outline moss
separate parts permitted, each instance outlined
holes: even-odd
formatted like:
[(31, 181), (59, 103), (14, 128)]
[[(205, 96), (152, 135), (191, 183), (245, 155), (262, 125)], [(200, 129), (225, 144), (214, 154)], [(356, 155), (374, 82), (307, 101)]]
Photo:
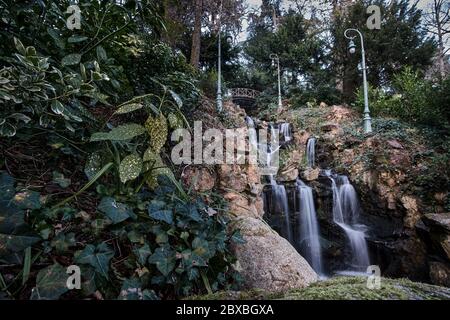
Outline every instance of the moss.
[(294, 300), (418, 300), (439, 299), (450, 300), (450, 289), (426, 284), (413, 282), (406, 279), (397, 279), (381, 278), (381, 289), (369, 289), (367, 286), (367, 277), (335, 277), (327, 280), (318, 282), (306, 288), (295, 289), (279, 293), (269, 293), (258, 290), (254, 290), (243, 292), (221, 292), (210, 295), (195, 297), (192, 299), (209, 300), (246, 300), (271, 299)]

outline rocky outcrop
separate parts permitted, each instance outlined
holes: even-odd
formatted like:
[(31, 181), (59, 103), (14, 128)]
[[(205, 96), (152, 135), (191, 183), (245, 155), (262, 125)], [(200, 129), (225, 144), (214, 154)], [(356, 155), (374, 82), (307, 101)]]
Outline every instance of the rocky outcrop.
[(233, 219), (233, 228), (238, 229), (246, 242), (233, 247), (238, 260), (238, 267), (243, 277), (246, 288), (256, 288), (271, 291), (282, 291), (287, 289), (304, 287), (317, 280), (317, 275), (302, 256), (294, 248), (291, 244), (272, 229), (263, 219), (262, 185), (258, 169), (255, 165), (221, 165), (218, 170), (219, 189), (223, 190), (225, 198), (229, 205), (229, 211)]
[(444, 258), (439, 261), (434, 261), (430, 263), (430, 277), (433, 283), (450, 287), (450, 213), (442, 213), (438, 214), (425, 214), (422, 219), (424, 224), (428, 229), (428, 238), (430, 242), (431, 251), (436, 252), (439, 256)]
[(432, 282), (437, 285), (443, 286), (450, 287), (450, 268), (448, 264), (446, 264), (439, 262), (431, 262), (430, 265), (430, 277)]
[(320, 170), (319, 168), (308, 168), (304, 170), (303, 170), (301, 174), (302, 179), (309, 182), (310, 181), (317, 180), (319, 176)]
[[(277, 233), (263, 220), (264, 210), (262, 195), (263, 187), (258, 167), (252, 164), (246, 163), (244, 164), (226, 164), (216, 165), (212, 171), (206, 168), (193, 166), (185, 169), (183, 175), (184, 181), (192, 186), (198, 191), (214, 189), (219, 191), (227, 202), (229, 215), (232, 221), (231, 226), (232, 230), (238, 229), (245, 240), (244, 244), (237, 244), (232, 246), (237, 258), (236, 267), (243, 277), (245, 287), (250, 289), (256, 288), (274, 292), (307, 286), (318, 279), (317, 275), (307, 262), (295, 249), (291, 244)], [(228, 102), (223, 105), (229, 122), (237, 127), (245, 127), (245, 111)], [(299, 152), (292, 157), (286, 170), (286, 179), (293, 180), (298, 176), (298, 166), (303, 156)], [(209, 108), (205, 111), (208, 115), (197, 114), (199, 119), (210, 119), (211, 126), (223, 131), (227, 125), (215, 122), (214, 109)], [(267, 126), (267, 123), (261, 122), (260, 126)], [(304, 136), (299, 138), (306, 141)], [(246, 141), (248, 150), (248, 141)]]
[(189, 186), (194, 190), (198, 192), (203, 192), (212, 190), (214, 188), (216, 181), (214, 172), (208, 168), (204, 167), (196, 166), (190, 166), (186, 167), (182, 174), (182, 178), (184, 183)]
[[(393, 277), (408, 277), (414, 280), (425, 281), (445, 285), (450, 266), (449, 253), (449, 235), (446, 231), (446, 214), (440, 214), (448, 205), (449, 189), (444, 187), (432, 189), (426, 184), (419, 184), (432, 163), (422, 155), (430, 153), (430, 147), (418, 131), (403, 125), (398, 121), (390, 119), (376, 119), (373, 124), (374, 134), (367, 135), (362, 132), (361, 115), (354, 110), (344, 106), (306, 108), (284, 113), (285, 121), (298, 124), (294, 130), (295, 149), (304, 154), (308, 136), (316, 136), (316, 162), (320, 168), (334, 168), (338, 173), (347, 175), (360, 196), (362, 209), (361, 222), (368, 226), (368, 242), (372, 261), (380, 266), (383, 275)], [(334, 228), (332, 221), (328, 182), (308, 169), (300, 162), (298, 166), (300, 175), (314, 190), (317, 211), (321, 226), (323, 253), (333, 263), (338, 263), (339, 259), (345, 260), (345, 253), (340, 250), (343, 238), (338, 227)], [(434, 216), (424, 213), (435, 212)], [(293, 158), (287, 154), (286, 159)], [(433, 179), (440, 179), (434, 175)]]
[(287, 240), (281, 237), (264, 222), (260, 218), (242, 217), (236, 221), (234, 225), (238, 228), (246, 241), (247, 244), (236, 246), (234, 250), (238, 259), (240, 271), (245, 280), (245, 284), (247, 288), (256, 288), (274, 292), (283, 291), (294, 288), (303, 288), (314, 282), (318, 279), (316, 274), (306, 261), (291, 245)]

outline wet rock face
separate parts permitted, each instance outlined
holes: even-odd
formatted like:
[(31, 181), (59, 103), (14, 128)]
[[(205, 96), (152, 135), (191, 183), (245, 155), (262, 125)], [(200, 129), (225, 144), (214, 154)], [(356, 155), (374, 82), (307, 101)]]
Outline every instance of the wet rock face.
[(209, 168), (192, 166), (186, 168), (183, 172), (182, 177), (184, 184), (190, 186), (194, 190), (198, 192), (203, 192), (212, 190), (214, 188), (216, 180), (215, 173), (208, 169)]
[(313, 181), (318, 179), (320, 171), (320, 169), (318, 168), (312, 169), (314, 168), (307, 168), (306, 170), (302, 171), (302, 172), (301, 176), (303, 180), (309, 181)]
[(446, 258), (448, 264), (450, 261), (450, 213), (442, 213), (440, 214), (425, 214), (422, 220), (425, 226), (428, 227), (428, 232), (430, 237), (432, 248), (433, 249), (442, 256)]
[[(258, 166), (247, 164), (230, 164), (216, 165), (211, 172), (205, 168), (188, 167), (184, 172), (184, 182), (198, 191), (215, 189), (221, 193), (228, 204), (228, 212), (231, 219), (230, 232), (239, 229), (246, 243), (232, 246), (237, 258), (237, 267), (243, 277), (246, 288), (250, 289), (254, 288), (263, 289), (271, 292), (304, 287), (317, 280), (317, 275), (302, 256), (296, 250), (291, 244), (272, 229), (263, 221), (264, 209), (262, 194), (263, 187)], [(228, 112), (233, 123), (239, 125), (246, 126), (244, 120), (245, 114), (243, 110), (228, 103), (224, 105), (224, 109)], [(296, 167), (302, 158), (302, 153), (298, 153), (290, 161), (291, 166), (286, 173), (286, 179), (294, 180), (299, 175)], [(224, 131), (224, 123), (217, 124), (211, 120), (211, 125)], [(214, 110), (209, 110), (207, 114), (214, 113)], [(260, 122), (259, 126), (267, 125)], [(210, 119), (206, 115), (204, 119)], [(301, 135), (299, 139), (305, 139)], [(199, 114), (200, 120), (203, 115)], [(246, 145), (248, 151), (248, 140)]]
[(434, 227), (435, 228), (441, 232), (450, 234), (450, 213), (440, 213), (436, 214), (425, 214), (423, 219), (425, 224), (430, 227)]
[(450, 287), (450, 265), (439, 262), (431, 262), (430, 265), (430, 277), (432, 282), (437, 285), (443, 286)]
[(233, 247), (239, 263), (239, 269), (244, 279), (246, 288), (257, 288), (273, 292), (277, 292), (295, 288), (303, 288), (318, 280), (317, 275), (302, 256), (291, 246), (287, 240), (281, 237), (266, 224), (262, 220), (248, 217), (245, 217), (236, 221), (235, 226), (240, 229), (246, 244)]

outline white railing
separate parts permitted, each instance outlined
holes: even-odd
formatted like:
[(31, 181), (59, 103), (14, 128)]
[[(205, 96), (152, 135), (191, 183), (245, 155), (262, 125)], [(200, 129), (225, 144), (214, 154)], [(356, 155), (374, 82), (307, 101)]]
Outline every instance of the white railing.
[(256, 99), (256, 97), (261, 93), (258, 91), (253, 89), (245, 88), (233, 88), (229, 89), (229, 91), (230, 95), (234, 98), (245, 98)]

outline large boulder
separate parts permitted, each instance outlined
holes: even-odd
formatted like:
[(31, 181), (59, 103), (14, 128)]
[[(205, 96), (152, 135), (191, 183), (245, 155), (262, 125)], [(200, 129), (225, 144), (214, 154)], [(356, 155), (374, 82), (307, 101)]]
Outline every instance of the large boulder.
[(318, 279), (317, 275), (307, 262), (291, 245), (288, 241), (280, 236), (265, 223), (260, 219), (245, 217), (234, 222), (234, 227), (239, 229), (246, 243), (237, 245), (233, 248), (238, 260), (238, 267), (244, 279), (246, 288), (255, 288), (273, 292), (277, 292), (295, 288), (303, 288), (314, 282)]

